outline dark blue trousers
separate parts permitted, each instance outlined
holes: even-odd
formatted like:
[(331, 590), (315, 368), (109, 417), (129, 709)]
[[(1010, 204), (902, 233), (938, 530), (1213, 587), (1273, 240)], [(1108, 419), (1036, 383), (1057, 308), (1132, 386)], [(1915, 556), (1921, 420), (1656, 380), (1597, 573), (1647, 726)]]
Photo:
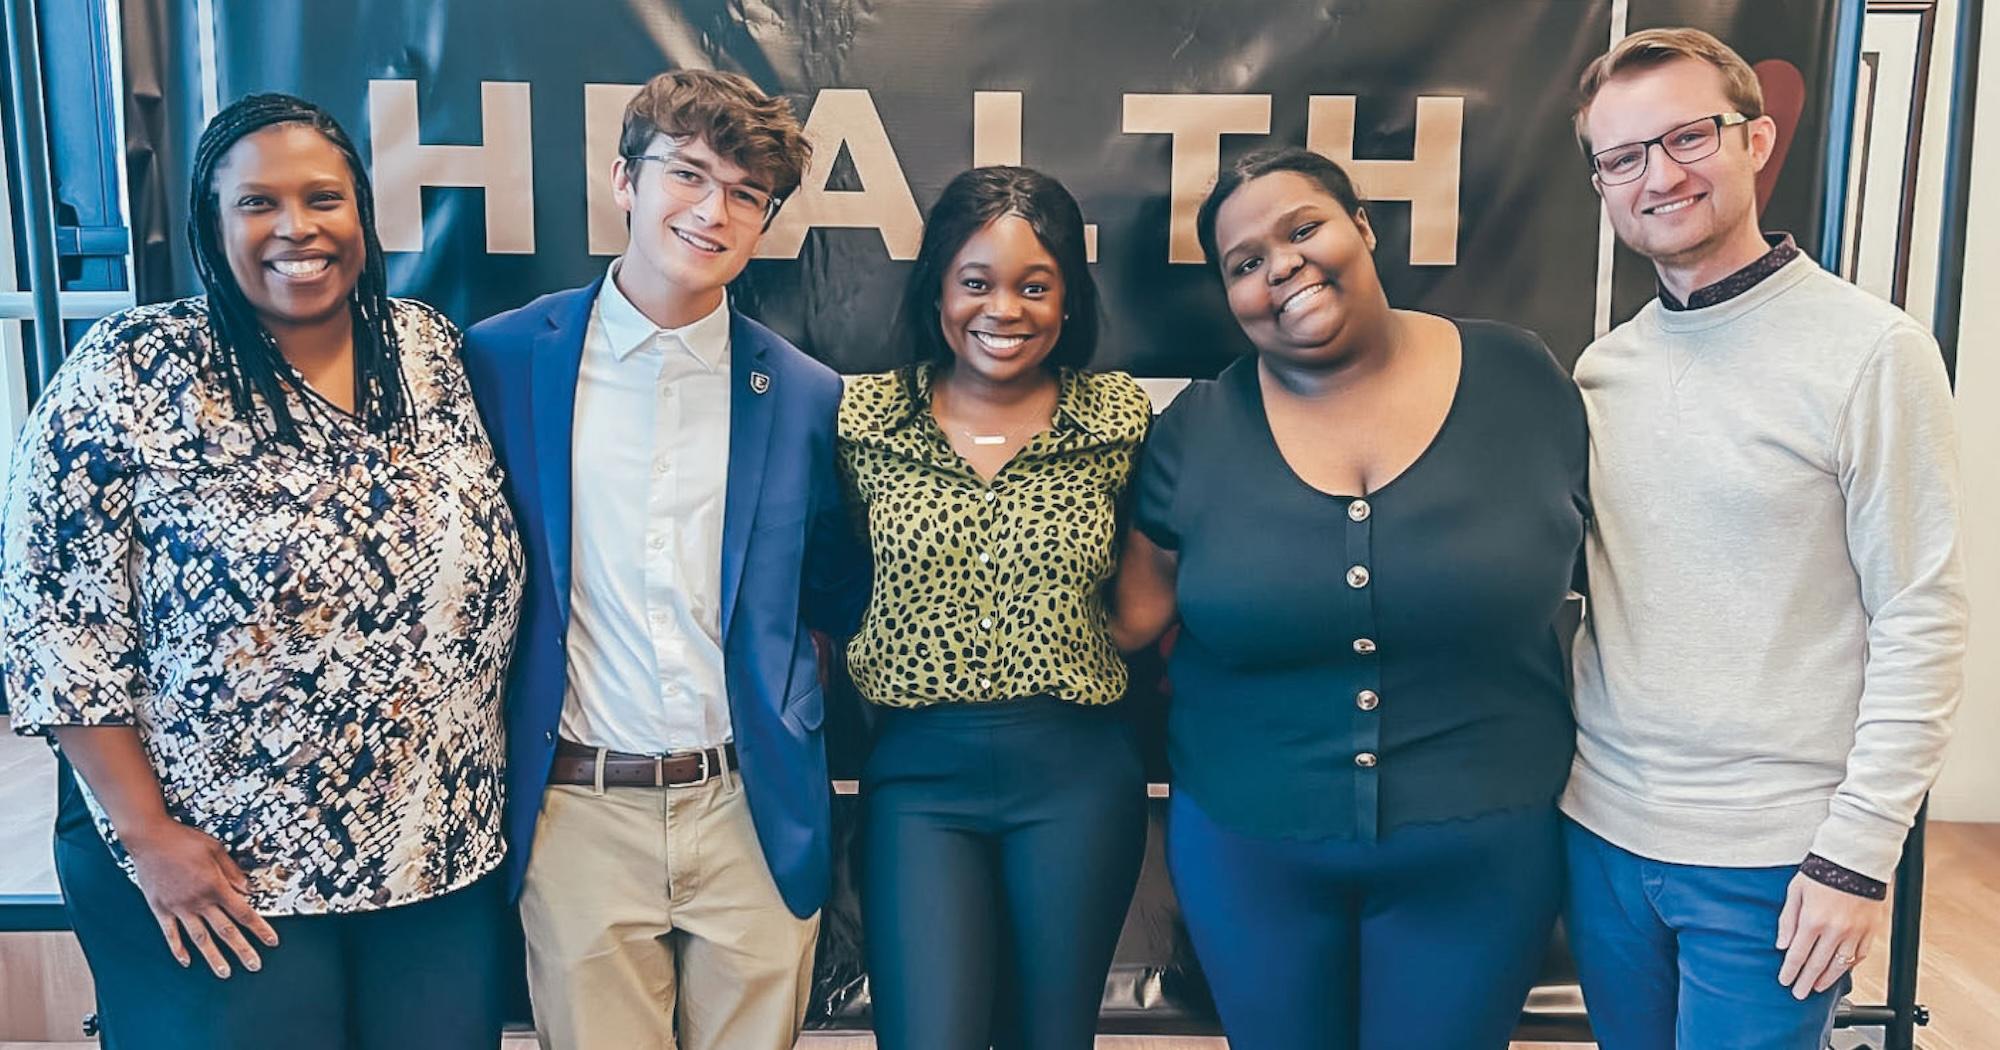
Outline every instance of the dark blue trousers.
[(1142, 860), (1147, 823), (1143, 773), (1130, 726), (1118, 711), (1038, 698), (989, 704), (947, 704), (916, 710), (885, 710), (863, 776), (863, 849), (860, 891), (876, 1037), (882, 1050), (1088, 1050), (1093, 1043), (1107, 975)]
[(281, 943), (275, 948), (258, 947), (264, 967), (252, 974), (225, 950), (233, 976), (218, 980), (198, 954), (187, 969), (175, 962), (141, 893), (115, 862), (85, 814), (67, 814), (59, 823), (55, 856), (67, 912), (94, 979), (104, 1050), (481, 1050), (497, 1048), (504, 1016), (503, 927), (509, 912), (500, 879), (491, 875), (469, 887), (418, 903), (355, 914), (271, 918)]
[(1182, 791), (1169, 803), (1168, 864), (1194, 946), (1233, 1050), (1504, 1050), (1548, 947), (1564, 886), (1557, 813), (1552, 805), (1395, 830), (1376, 842), (1278, 840), (1241, 835), (1217, 825)]

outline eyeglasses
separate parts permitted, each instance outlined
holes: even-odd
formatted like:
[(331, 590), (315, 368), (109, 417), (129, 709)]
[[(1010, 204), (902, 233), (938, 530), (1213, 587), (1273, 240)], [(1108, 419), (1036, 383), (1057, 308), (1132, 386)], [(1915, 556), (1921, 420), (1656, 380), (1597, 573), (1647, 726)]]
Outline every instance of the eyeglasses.
[(635, 166), (644, 161), (658, 162), (662, 168), (661, 184), (668, 193), (685, 204), (701, 203), (720, 187), (727, 210), (738, 219), (760, 223), (767, 221), (782, 202), (767, 190), (744, 183), (726, 183), (716, 179), (706, 172), (671, 155), (647, 155), (626, 156), (627, 164)]
[(1687, 164), (1702, 160), (1716, 153), (1720, 147), (1721, 129), (1747, 123), (1752, 119), (1740, 113), (1730, 112), (1701, 118), (1676, 127), (1660, 136), (1639, 142), (1625, 144), (1594, 152), (1589, 158), (1591, 172), (1602, 185), (1617, 185), (1640, 179), (1646, 172), (1652, 146), (1659, 145), (1665, 154), (1679, 164)]

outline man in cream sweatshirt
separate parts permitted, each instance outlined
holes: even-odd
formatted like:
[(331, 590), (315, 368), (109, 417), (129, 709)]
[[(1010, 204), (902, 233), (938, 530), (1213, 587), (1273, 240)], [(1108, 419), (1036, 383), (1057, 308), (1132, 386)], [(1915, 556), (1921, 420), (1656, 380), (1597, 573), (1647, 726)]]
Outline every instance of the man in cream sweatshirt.
[(1604, 1050), (1817, 1050), (1825, 1045), (1837, 998), (1887, 919), (1883, 900), (1907, 830), (1938, 769), (1961, 688), (1966, 609), (1960, 560), (1953, 404), (1936, 342), (1910, 317), (1820, 269), (1786, 237), (1765, 237), (1758, 223), (1755, 182), (1777, 139), (1754, 73), (1734, 51), (1697, 29), (1630, 35), (1584, 72), (1577, 126), (1597, 189), (1621, 241), (1655, 261), (1660, 297), (1587, 349), (1575, 370), (1591, 423), (1593, 524), (1587, 542), (1589, 612), (1575, 652), (1578, 752), (1564, 804), (1571, 875), (1568, 923), (1595, 1032)]

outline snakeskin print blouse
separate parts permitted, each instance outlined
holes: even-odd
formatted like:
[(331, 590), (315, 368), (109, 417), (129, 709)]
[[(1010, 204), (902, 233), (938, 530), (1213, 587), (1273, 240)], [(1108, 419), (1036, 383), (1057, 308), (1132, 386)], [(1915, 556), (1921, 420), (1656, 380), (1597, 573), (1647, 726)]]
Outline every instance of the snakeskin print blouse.
[[(16, 732), (45, 733), (53, 726), (128, 725), (138, 730), (172, 817), (218, 838), (249, 876), (251, 905), (266, 915), (357, 912), (420, 900), (472, 883), (501, 861), (504, 756), (500, 691), (517, 621), (524, 555), (458, 355), (460, 334), (434, 309), (404, 300), (394, 306), (415, 437), (377, 435), (296, 383), (292, 403), (302, 446), (259, 440), (200, 362), (208, 352), (207, 308), (200, 298), (136, 308), (98, 322), (65, 363), (26, 423), (13, 457), (0, 564), (0, 654)], [(89, 800), (102, 834), (128, 872), (131, 864), (97, 801)]]

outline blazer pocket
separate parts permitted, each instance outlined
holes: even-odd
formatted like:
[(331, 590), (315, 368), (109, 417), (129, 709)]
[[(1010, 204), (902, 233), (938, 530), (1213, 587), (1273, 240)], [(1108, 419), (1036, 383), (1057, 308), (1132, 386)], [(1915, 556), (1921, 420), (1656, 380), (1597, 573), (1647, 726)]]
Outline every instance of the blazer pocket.
[(824, 702), (822, 685), (815, 681), (803, 691), (787, 699), (781, 711), (781, 717), (803, 732), (809, 733), (820, 729), (824, 716)]

